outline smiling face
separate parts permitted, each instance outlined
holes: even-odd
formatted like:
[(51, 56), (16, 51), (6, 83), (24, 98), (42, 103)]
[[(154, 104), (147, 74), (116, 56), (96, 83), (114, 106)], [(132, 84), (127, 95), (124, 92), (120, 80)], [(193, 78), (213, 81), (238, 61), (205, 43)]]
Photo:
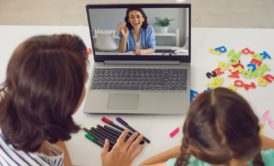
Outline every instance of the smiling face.
[(128, 20), (131, 25), (134, 29), (140, 29), (142, 25), (145, 20), (145, 19), (141, 13), (142, 12), (140, 12), (136, 10), (132, 10), (134, 11), (130, 11), (128, 15)]

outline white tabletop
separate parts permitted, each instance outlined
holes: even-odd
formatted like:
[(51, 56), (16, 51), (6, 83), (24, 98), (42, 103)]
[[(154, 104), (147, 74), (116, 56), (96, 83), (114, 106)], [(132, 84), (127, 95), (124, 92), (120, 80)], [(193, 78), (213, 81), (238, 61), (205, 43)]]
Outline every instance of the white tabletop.
[[(191, 85), (191, 89), (201, 92), (207, 89), (207, 84), (213, 80), (206, 77), (206, 72), (212, 72), (217, 66), (218, 62), (224, 61), (228, 61), (225, 55), (218, 56), (209, 53), (209, 48), (215, 48), (221, 46), (225, 46), (228, 50), (232, 49), (239, 51), (247, 47), (259, 53), (266, 50), (273, 59), (263, 61), (273, 70), (266, 72), (274, 76), (273, 67), (274, 69), (274, 49), (273, 45), (274, 41), (274, 29), (242, 29), (208, 28), (192, 28), (192, 39)], [(181, 133), (172, 138), (169, 137), (169, 133), (178, 126), (181, 130), (184, 119), (184, 115), (119, 115), (132, 126), (151, 140), (151, 144), (147, 144), (144, 150), (132, 165), (136, 165), (145, 159), (151, 156), (174, 146), (180, 144), (182, 136)], [(1, 59), (0, 64), (0, 82), (4, 81), (7, 64), (12, 52), (17, 45), (25, 39), (31, 36), (41, 34), (66, 33), (76, 34), (82, 37), (87, 46), (91, 47), (88, 27), (82, 26), (0, 26), (0, 55)], [(91, 142), (84, 137), (84, 132), (80, 131), (79, 133), (73, 135), (71, 140), (67, 142), (67, 145), (73, 164), (83, 166), (88, 165), (101, 166), (100, 156), (101, 148)], [(270, 111), (270, 119), (274, 120), (274, 92), (274, 81), (265, 87), (258, 87), (247, 91), (242, 88), (236, 91), (241, 94), (250, 102), (259, 118), (267, 111)], [(116, 116), (112, 115), (89, 114), (83, 113), (83, 103), (73, 117), (77, 123), (83, 127), (89, 128), (98, 124), (104, 125), (100, 120), (104, 116), (114, 120)], [(274, 122), (272, 127), (267, 122), (264, 126), (264, 134), (274, 138)], [(224, 76), (224, 86), (230, 85), (233, 80)], [(91, 56), (90, 70), (93, 63)], [(249, 83), (252, 80), (242, 80)]]

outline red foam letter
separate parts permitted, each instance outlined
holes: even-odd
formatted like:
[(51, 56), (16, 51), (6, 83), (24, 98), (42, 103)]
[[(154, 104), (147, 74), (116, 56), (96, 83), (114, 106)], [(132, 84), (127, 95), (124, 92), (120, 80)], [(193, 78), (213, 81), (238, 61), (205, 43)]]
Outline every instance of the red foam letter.
[(263, 78), (269, 82), (272, 83), (272, 80), (274, 80), (274, 76), (273, 76), (269, 74), (268, 74), (263, 77)]
[(259, 66), (263, 63), (262, 62), (256, 59), (252, 59), (250, 62), (251, 64), (255, 64), (255, 65)]
[(243, 87), (243, 83), (244, 85), (243, 81), (239, 80), (235, 80), (234, 82), (234, 86), (239, 87)]
[(217, 68), (213, 71), (218, 75), (220, 75), (224, 73), (223, 70), (222, 72), (220, 68)]
[(243, 84), (243, 87), (246, 89), (244, 90), (249, 90), (251, 88), (256, 88), (255, 82), (254, 84), (253, 82), (250, 84)]
[(233, 72), (235, 73), (230, 73), (232, 74), (228, 75), (228, 77), (233, 78), (237, 78), (238, 80), (239, 77), (238, 72)]
[(247, 54), (245, 55), (250, 54), (254, 54), (254, 51), (249, 50), (249, 48), (246, 48), (242, 50), (242, 54)]

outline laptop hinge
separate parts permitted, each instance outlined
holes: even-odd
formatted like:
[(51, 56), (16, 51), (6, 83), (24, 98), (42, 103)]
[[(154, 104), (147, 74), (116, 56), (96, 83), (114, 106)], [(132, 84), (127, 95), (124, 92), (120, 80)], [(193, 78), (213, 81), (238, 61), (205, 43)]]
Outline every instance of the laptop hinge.
[(122, 60), (124, 61), (104, 61), (104, 64), (111, 65), (132, 65), (130, 64), (137, 65), (176, 65), (180, 64), (180, 61), (128, 61)]

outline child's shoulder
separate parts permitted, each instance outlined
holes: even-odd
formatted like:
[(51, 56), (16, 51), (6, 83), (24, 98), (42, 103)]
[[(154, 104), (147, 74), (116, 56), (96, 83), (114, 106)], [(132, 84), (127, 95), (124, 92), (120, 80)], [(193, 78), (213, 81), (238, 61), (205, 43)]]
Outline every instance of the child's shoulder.
[[(266, 150), (261, 152), (261, 153), (265, 166), (273, 166), (274, 162), (274, 149), (269, 149), (271, 150)], [(211, 165), (207, 163), (200, 160), (199, 160), (193, 156), (192, 155), (189, 159), (188, 164), (188, 166), (211, 166)], [(168, 160), (166, 166), (174, 166), (176, 161), (176, 158), (173, 158)], [(249, 165), (252, 165), (252, 163), (250, 160)]]
[(188, 164), (188, 166), (211, 166), (211, 165), (205, 162), (200, 160), (193, 156), (192, 155), (189, 159)]
[[(188, 161), (188, 166), (211, 166), (211, 165), (207, 163), (200, 160), (199, 160), (193, 156), (191, 156)], [(169, 159), (167, 162), (166, 166), (174, 166), (176, 161), (176, 158), (171, 158), (173, 159)]]
[(268, 150), (262, 151), (261, 153), (263, 160), (265, 164), (265, 166), (270, 166), (274, 164), (274, 149), (270, 149)]

